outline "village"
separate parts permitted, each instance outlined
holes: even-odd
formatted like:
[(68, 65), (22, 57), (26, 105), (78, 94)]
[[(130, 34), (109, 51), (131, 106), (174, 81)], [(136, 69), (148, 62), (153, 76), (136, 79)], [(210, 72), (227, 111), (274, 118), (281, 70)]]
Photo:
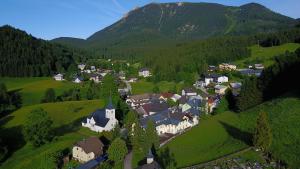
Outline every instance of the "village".
[[(216, 66), (212, 65), (208, 66), (207, 74), (201, 75), (195, 82), (193, 86), (185, 87), (178, 93), (167, 92), (155, 93), (146, 93), (131, 95), (132, 88), (131, 84), (136, 83), (141, 79), (146, 79), (152, 76), (151, 71), (146, 68), (139, 69), (137, 77), (133, 77), (127, 78), (123, 70), (117, 73), (111, 69), (100, 69), (95, 66), (88, 66), (84, 64), (78, 64), (79, 73), (72, 79), (73, 83), (84, 83), (84, 77), (79, 75), (85, 74), (87, 80), (101, 84), (104, 77), (108, 74), (113, 75), (119, 83), (126, 84), (119, 87), (118, 91), (120, 95), (132, 111), (136, 113), (139, 118), (139, 122), (143, 129), (147, 129), (147, 122), (152, 121), (155, 125), (156, 132), (159, 137), (160, 147), (173, 139), (187, 131), (201, 122), (201, 117), (206, 115), (213, 114), (216, 109), (225, 95), (228, 88), (234, 97), (238, 96), (242, 86), (242, 82), (231, 79), (227, 76), (228, 72), (236, 72), (242, 75), (251, 76), (259, 76), (264, 68), (262, 64), (249, 65), (248, 68), (238, 69), (236, 65), (227, 63), (223, 63)], [(92, 168), (98, 165), (107, 159), (107, 155), (104, 151), (104, 144), (96, 137), (90, 137), (75, 144), (72, 150), (72, 157), (77, 161), (84, 164), (77, 168), (82, 169)], [(109, 102), (103, 109), (99, 109), (91, 113), (82, 123), (82, 127), (88, 128), (92, 131), (99, 133), (106, 131), (112, 131), (118, 123), (115, 113), (115, 108), (110, 98)], [(155, 160), (150, 149), (146, 162), (141, 168), (153, 168), (151, 166), (155, 166), (160, 169), (159, 165)], [(53, 78), (57, 81), (64, 81), (64, 74), (58, 73)]]

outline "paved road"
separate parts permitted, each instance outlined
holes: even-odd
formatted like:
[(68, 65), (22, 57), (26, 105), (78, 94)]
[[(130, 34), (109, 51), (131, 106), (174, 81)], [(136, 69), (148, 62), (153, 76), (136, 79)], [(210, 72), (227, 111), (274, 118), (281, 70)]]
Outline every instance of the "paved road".
[(125, 156), (124, 163), (124, 169), (132, 169), (132, 164), (131, 166), (132, 162), (132, 151), (131, 151)]

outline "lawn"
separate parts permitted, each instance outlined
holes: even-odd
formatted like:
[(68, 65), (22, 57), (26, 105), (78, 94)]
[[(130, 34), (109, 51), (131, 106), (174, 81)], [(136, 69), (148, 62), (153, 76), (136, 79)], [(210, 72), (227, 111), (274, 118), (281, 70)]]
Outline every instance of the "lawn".
[[(287, 97), (285, 98), (279, 98), (265, 103), (247, 111), (239, 114), (231, 112), (225, 112), (218, 114), (215, 116), (200, 120), (200, 124), (189, 131), (173, 140), (163, 147), (161, 148), (160, 152), (169, 152), (162, 157), (173, 157), (169, 160), (176, 163), (178, 168), (212, 160), (222, 156), (239, 150), (243, 148), (248, 147), (251, 141), (251, 133), (253, 133), (257, 116), (260, 111), (264, 111), (268, 112), (273, 135), (273, 140), (271, 148), (272, 153), (276, 158), (284, 160), (292, 168), (297, 168), (300, 164), (300, 122), (300, 98)], [(244, 154), (245, 158), (259, 160), (259, 157), (254, 153)]]
[[(144, 80), (141, 80), (135, 83), (131, 83), (132, 87), (132, 94), (138, 94), (149, 93), (153, 93), (153, 89), (155, 85), (153, 82), (148, 82)], [(160, 91), (163, 92), (168, 92), (170, 90), (174, 89), (175, 84), (177, 88), (177, 91), (182, 88), (183, 84), (181, 83), (177, 84), (174, 82), (160, 81), (162, 82), (157, 83), (157, 87), (158, 86)]]
[(76, 87), (80, 88), (83, 92), (82, 97), (85, 97), (84, 92), (85, 94), (86, 89), (86, 85), (82, 84), (75, 84), (71, 82), (65, 81), (56, 81), (51, 78), (43, 77), (35, 77), (31, 78), (0, 78), (0, 82), (5, 83), (9, 91), (10, 90), (20, 90), (22, 98), (22, 102), (23, 106), (36, 104), (40, 103), (45, 93), (45, 92), (48, 88), (52, 88), (55, 89), (56, 95), (58, 95), (62, 94), (62, 92), (72, 88)]
[(249, 64), (262, 63), (266, 66), (272, 65), (274, 56), (279, 56), (277, 55), (283, 54), (287, 51), (293, 52), (294, 51), (298, 48), (300, 47), (300, 44), (294, 43), (288, 43), (280, 46), (268, 47), (261, 47), (257, 45), (250, 47), (251, 51), (251, 57), (241, 60), (237, 61), (236, 64), (241, 67), (247, 67)]
[[(94, 100), (90, 101), (76, 101), (68, 102), (52, 103), (42, 104), (30, 106), (26, 106), (14, 112), (8, 116), (0, 120), (1, 128), (1, 135), (13, 141), (13, 144), (17, 145), (16, 149), (9, 159), (4, 162), (1, 168), (5, 169), (38, 168), (42, 168), (49, 169), (53, 167), (48, 155), (53, 152), (69, 147), (71, 148), (74, 143), (82, 139), (92, 135), (97, 135), (96, 133), (92, 132), (85, 128), (82, 128), (80, 123), (82, 119), (98, 108), (103, 108), (104, 102), (100, 100)], [(25, 120), (28, 113), (33, 109), (37, 108), (40, 107), (47, 111), (54, 122), (54, 126), (56, 133), (56, 137), (54, 141), (38, 148), (34, 148), (28, 143), (26, 144), (23, 140), (21, 132), (21, 128)]]
[[(239, 118), (237, 114), (230, 112), (225, 112), (209, 118), (200, 121), (200, 124), (189, 131), (173, 140), (161, 149), (159, 153), (163, 153), (165, 157), (166, 156), (175, 157), (170, 161), (175, 161), (177, 167), (182, 167), (191, 165), (211, 160), (247, 147), (247, 142), (245, 142), (249, 136), (249, 134), (242, 131), (235, 127), (239, 122)], [(168, 155), (164, 154), (169, 151)]]

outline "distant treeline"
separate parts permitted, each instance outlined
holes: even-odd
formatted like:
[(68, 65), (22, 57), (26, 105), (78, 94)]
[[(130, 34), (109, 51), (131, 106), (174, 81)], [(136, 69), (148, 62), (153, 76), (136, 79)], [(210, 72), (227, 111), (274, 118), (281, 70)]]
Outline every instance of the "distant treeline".
[(62, 45), (53, 44), (47, 41), (39, 39), (27, 34), (26, 32), (13, 28), (9, 26), (0, 27), (0, 76), (22, 77), (29, 76), (48, 76), (53, 74), (57, 72), (65, 72), (76, 68), (75, 61), (81, 61), (83, 58), (80, 52), (61, 46)]

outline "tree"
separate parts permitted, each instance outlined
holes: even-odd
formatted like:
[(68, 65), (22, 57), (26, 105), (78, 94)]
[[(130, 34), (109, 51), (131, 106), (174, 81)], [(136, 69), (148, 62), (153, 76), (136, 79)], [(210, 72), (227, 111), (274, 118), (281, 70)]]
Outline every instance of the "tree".
[(167, 99), (167, 104), (171, 107), (178, 105), (176, 104), (178, 103), (174, 102), (175, 101), (171, 99)]
[(6, 84), (0, 83), (0, 112), (4, 111), (9, 105), (9, 97), (7, 93), (7, 89), (5, 85)]
[(151, 120), (150, 119), (147, 123), (147, 127), (145, 131), (146, 141), (147, 139), (148, 145), (148, 149), (154, 148), (156, 151), (159, 147), (159, 139), (155, 126), (154, 122)]
[(42, 101), (42, 102), (47, 103), (51, 102), (55, 102), (56, 98), (54, 89), (52, 88), (50, 88), (46, 90), (44, 98)]
[(268, 116), (266, 112), (260, 112), (256, 124), (256, 129), (254, 134), (253, 141), (254, 146), (261, 148), (264, 151), (268, 151), (270, 146), (271, 146), (272, 138), (271, 128), (270, 128), (268, 120)]
[(125, 141), (121, 140), (123, 139), (117, 138), (111, 143), (111, 144), (108, 149), (108, 155), (109, 159), (115, 162), (115, 165), (123, 160), (128, 151), (126, 145)]
[(53, 122), (46, 111), (40, 108), (39, 108), (31, 111), (27, 117), (26, 121), (24, 125), (24, 130), (23, 132), (25, 137), (27, 141), (31, 142), (35, 147), (38, 147), (48, 142), (52, 139), (53, 135), (52, 134), (52, 126)]
[(159, 93), (160, 91), (159, 87), (157, 86), (159, 85), (155, 85), (152, 90), (154, 94), (155, 93)]
[(109, 162), (105, 161), (106, 162), (102, 162), (99, 166), (98, 169), (109, 169), (113, 168), (111, 164)]

